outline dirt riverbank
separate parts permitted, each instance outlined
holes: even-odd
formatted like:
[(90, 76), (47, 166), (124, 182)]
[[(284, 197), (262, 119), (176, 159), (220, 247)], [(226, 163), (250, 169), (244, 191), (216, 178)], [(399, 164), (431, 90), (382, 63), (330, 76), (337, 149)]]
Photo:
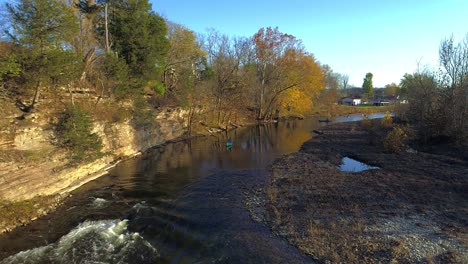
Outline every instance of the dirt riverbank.
[[(283, 157), (273, 164), (271, 178), (263, 192), (258, 192), (246, 201), (255, 219), (266, 222), (274, 231), (304, 252), (312, 256), (321, 262), (370, 263), (468, 263), (468, 157), (466, 147), (437, 146), (426, 152), (411, 149), (398, 154), (386, 153), (378, 136), (373, 134), (374, 140), (369, 140), (369, 132), (358, 122), (331, 124), (322, 130), (322, 134), (305, 143), (300, 151)], [(349, 157), (381, 169), (369, 170), (357, 173), (343, 172), (338, 169), (343, 157)]]

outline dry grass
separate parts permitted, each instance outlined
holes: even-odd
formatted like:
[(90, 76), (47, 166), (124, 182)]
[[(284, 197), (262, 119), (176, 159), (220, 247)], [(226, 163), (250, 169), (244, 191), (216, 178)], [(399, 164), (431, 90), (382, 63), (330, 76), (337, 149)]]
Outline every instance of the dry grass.
[[(344, 190), (349, 183), (345, 177), (341, 177), (340, 173), (333, 165), (322, 161), (313, 156), (306, 156), (299, 154), (275, 164), (273, 181), (266, 190), (267, 203), (266, 212), (266, 218), (275, 232), (285, 237), (304, 252), (326, 263), (370, 263), (376, 259), (401, 262), (405, 251), (404, 247), (396, 241), (389, 241), (376, 237), (370, 236), (366, 229), (369, 221), (363, 213), (363, 200), (351, 194), (345, 194)], [(323, 183), (333, 174), (334, 182)], [(303, 164), (314, 162), (314, 167), (303, 166)], [(289, 172), (285, 178), (284, 171)]]
[[(443, 258), (450, 263), (460, 263), (457, 259), (467, 260), (466, 247), (468, 243), (463, 239), (467, 237), (466, 216), (468, 212), (466, 197), (463, 193), (468, 185), (468, 180), (465, 173), (467, 164), (458, 159), (422, 153), (416, 154), (405, 153), (391, 154), (384, 151), (382, 143), (370, 145), (368, 139), (369, 133), (356, 123), (331, 125), (323, 130), (325, 134), (306, 143), (301, 152), (288, 155), (275, 162), (272, 168), (271, 182), (265, 189), (266, 198), (265, 219), (275, 232), (284, 237), (303, 251), (325, 263), (410, 263), (429, 259), (439, 263), (438, 259)], [(336, 167), (345, 155), (383, 169), (357, 173), (347, 173), (339, 171)], [(367, 125), (375, 128), (377, 138), (383, 136), (389, 128), (382, 129), (380, 120), (373, 120)], [(413, 216), (423, 219), (423, 227), (412, 228)], [(398, 234), (385, 233), (389, 222)], [(442, 237), (438, 228), (447, 226)], [(443, 241), (448, 246), (440, 247), (437, 241)], [(399, 225), (410, 226), (398, 232)]]

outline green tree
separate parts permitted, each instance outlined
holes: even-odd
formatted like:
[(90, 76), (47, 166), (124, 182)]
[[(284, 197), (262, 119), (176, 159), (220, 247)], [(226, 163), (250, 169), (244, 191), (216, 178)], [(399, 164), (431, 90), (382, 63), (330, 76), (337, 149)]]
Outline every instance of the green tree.
[(373, 97), (374, 93), (372, 80), (373, 76), (373, 74), (371, 73), (367, 73), (364, 79), (363, 86), (362, 85), (363, 91), (363, 93), (369, 98)]
[(6, 4), (7, 9), (11, 25), (11, 29), (7, 34), (13, 42), (24, 47), (24, 53), (20, 55), (18, 59), (22, 67), (22, 74), (28, 84), (35, 88), (35, 95), (32, 103), (26, 110), (32, 109), (39, 99), (40, 89), (45, 86), (59, 84), (69, 82), (79, 65), (74, 55), (70, 51), (70, 44), (78, 29), (78, 25), (77, 20), (70, 7), (65, 4), (61, 1), (49, 0), (20, 0), (17, 5), (10, 4)]
[(92, 132), (92, 121), (89, 116), (89, 113), (81, 107), (77, 105), (74, 105), (69, 107), (63, 115), (57, 127), (57, 135), (61, 146), (67, 148), (71, 151), (72, 155), (71, 157), (74, 162), (87, 161), (92, 160), (101, 156), (102, 156), (101, 150), (103, 146), (101, 140), (98, 135)]
[(19, 74), (21, 70), (20, 67), (19, 63), (18, 63), (15, 55), (13, 54), (9, 54), (5, 56), (1, 56), (4, 54), (0, 55), (0, 82), (4, 82), (3, 81), (4, 76), (10, 75), (15, 76)]
[(98, 57), (95, 64), (96, 71), (95, 75), (100, 81), (99, 85), (101, 86), (101, 96), (104, 96), (105, 93), (112, 94), (117, 98), (115, 99), (121, 99), (125, 97), (128, 90), (128, 67), (125, 61), (121, 58), (119, 58), (114, 55), (109, 53)]
[(146, 0), (117, 0), (113, 1), (107, 1), (110, 7), (109, 22), (109, 31), (112, 49), (117, 55), (125, 60), (129, 68), (130, 77), (134, 77), (134, 81), (149, 81), (159, 80), (162, 74), (164, 69), (166, 55), (170, 47), (169, 42), (166, 36), (168, 32), (167, 26), (163, 18), (151, 11), (151, 4)]
[(18, 76), (21, 71), (21, 69), (19, 63), (18, 63), (15, 55), (10, 53), (4, 53), (0, 54), (0, 97), (2, 93), (7, 93), (9, 89), (5, 89), (5, 84), (6, 80), (10, 77), (14, 77)]

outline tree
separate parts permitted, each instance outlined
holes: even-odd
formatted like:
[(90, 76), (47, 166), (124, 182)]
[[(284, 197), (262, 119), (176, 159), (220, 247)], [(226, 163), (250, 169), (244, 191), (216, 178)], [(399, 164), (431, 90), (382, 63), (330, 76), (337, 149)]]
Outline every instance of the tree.
[(14, 80), (20, 74), (21, 70), (21, 66), (18, 62), (17, 57), (15, 53), (15, 47), (10, 43), (4, 42), (0, 42), (0, 97), (5, 94), (11, 92), (7, 84), (10, 80)]
[(408, 92), (409, 108), (406, 114), (410, 122), (414, 124), (418, 133), (420, 140), (426, 142), (435, 135), (441, 135), (445, 122), (440, 110), (441, 104), (440, 104), (438, 87), (436, 79), (432, 73), (428, 72), (421, 72), (423, 73), (405, 74), (400, 83), (401, 89)]
[(453, 36), (442, 41), (439, 50), (439, 57), (441, 68), (440, 84), (442, 100), (444, 107), (443, 109), (446, 120), (446, 134), (458, 141), (468, 141), (468, 68), (468, 33), (464, 40), (457, 45), (454, 42)]
[(338, 73), (333, 72), (332, 68), (329, 65), (325, 64), (323, 65), (322, 66), (322, 70), (324, 75), (324, 79), (325, 89), (333, 90), (337, 90), (339, 88), (341, 75)]
[(345, 91), (346, 91), (348, 87), (349, 77), (348, 75), (344, 74), (340, 76), (341, 86), (341, 88)]
[(1, 84), (0, 85), (3, 85), (3, 78), (8, 75), (15, 76), (19, 74), (21, 70), (15, 54), (14, 53), (14, 46), (9, 43), (4, 42), (0, 42), (0, 80)]
[(363, 91), (363, 93), (369, 98), (373, 97), (374, 93), (372, 80), (373, 76), (373, 74), (371, 73), (367, 73), (364, 79), (363, 86), (362, 85)]
[(82, 60), (83, 62), (83, 71), (80, 78), (81, 84), (86, 80), (91, 82), (92, 87), (100, 86), (96, 80), (101, 78), (94, 76), (94, 64), (97, 60), (99, 53), (95, 52), (99, 49), (99, 44), (95, 30), (96, 26), (96, 18), (98, 17), (101, 7), (93, 0), (79, 0), (77, 1), (72, 1), (72, 7), (79, 21), (79, 29), (78, 33), (73, 40), (73, 49)]
[(216, 121), (218, 125), (224, 124), (226, 120), (230, 119), (231, 114), (235, 108), (239, 108), (248, 100), (244, 100), (247, 94), (245, 91), (247, 87), (245, 79), (248, 75), (245, 70), (249, 69), (248, 64), (244, 65), (245, 49), (251, 46), (251, 40), (242, 38), (235, 39), (231, 39), (227, 36), (213, 30), (208, 33), (205, 43), (205, 48), (207, 51), (207, 57), (208, 63), (213, 72), (212, 78), (209, 82), (213, 99), (212, 105), (214, 105), (213, 111), (216, 116)]
[[(312, 68), (319, 67), (313, 56), (305, 52), (302, 42), (291, 35), (282, 33), (276, 28), (269, 28), (262, 28), (254, 35), (253, 39), (255, 47), (255, 62), (257, 69), (257, 83), (254, 90), (254, 97), (257, 113), (257, 118), (263, 120), (269, 117), (281, 94), (293, 88), (306, 91), (310, 94), (316, 95), (319, 90), (323, 88), (323, 73)], [(312, 98), (303, 98), (307, 100)]]
[(289, 69), (292, 76), (287, 82), (296, 82), (298, 85), (287, 90), (280, 94), (278, 99), (282, 107), (280, 111), (287, 110), (286, 113), (296, 114), (302, 116), (311, 111), (313, 104), (313, 99), (317, 97), (324, 84), (324, 76), (318, 62), (315, 59), (312, 55), (306, 54), (300, 54), (300, 58), (296, 58), (294, 66)]
[(96, 133), (92, 133), (92, 121), (87, 111), (78, 105), (74, 105), (67, 108), (60, 120), (57, 127), (57, 135), (59, 143), (62, 147), (68, 148), (72, 153), (71, 157), (74, 162), (89, 161), (101, 156), (102, 156), (101, 150), (102, 148), (102, 141)]
[(96, 60), (96, 71), (98, 76), (99, 84), (97, 84), (101, 86), (101, 98), (106, 92), (114, 95), (116, 99), (120, 99), (125, 98), (129, 89), (128, 86), (128, 67), (125, 61), (121, 58), (116, 57), (115, 55), (110, 53), (99, 56)]
[(107, 1), (111, 10), (109, 26), (109, 31), (112, 41), (112, 50), (125, 60), (129, 68), (130, 75), (136, 81), (140, 80), (147, 81), (159, 80), (163, 72), (164, 68), (166, 55), (169, 49), (169, 42), (167, 38), (168, 29), (165, 20), (151, 10), (151, 4), (146, 0), (117, 0), (113, 1)]
[(400, 94), (400, 86), (394, 83), (389, 84), (385, 85), (385, 89), (384, 91), (385, 95), (390, 96), (396, 96)]
[(7, 8), (11, 25), (11, 29), (8, 33), (9, 38), (15, 43), (24, 47), (24, 53), (19, 56), (23, 77), (27, 80), (30, 85), (35, 87), (35, 93), (34, 98), (30, 106), (26, 110), (32, 109), (39, 99), (40, 91), (41, 87), (54, 84), (54, 85), (67, 83), (72, 79), (80, 66), (74, 55), (70, 50), (70, 44), (78, 29), (77, 21), (71, 9), (67, 5), (60, 1), (50, 0), (21, 0), (17, 5), (7, 4)]
[(402, 92), (407, 94), (409, 102), (409, 106), (406, 114), (409, 120), (415, 127), (421, 141), (426, 143), (435, 138), (443, 138), (452, 140), (461, 143), (466, 143), (468, 140), (468, 122), (465, 121), (468, 119), (468, 35), (465, 40), (456, 45), (452, 37), (442, 41), (439, 50), (440, 70), (436, 73), (426, 71), (413, 74), (405, 74), (400, 84)]
[(329, 116), (333, 111), (334, 105), (337, 103), (339, 95), (338, 89), (340, 85), (340, 81), (341, 75), (338, 73), (334, 73), (329, 65), (325, 64), (326, 65), (322, 65), (322, 70), (324, 75), (324, 79), (325, 89), (321, 93), (320, 100), (326, 107)]
[(207, 55), (201, 48), (200, 44), (197, 40), (194, 32), (181, 25), (168, 21), (168, 37), (170, 45), (166, 60), (166, 64), (164, 68), (163, 78), (163, 82), (166, 89), (166, 95), (177, 97), (179, 101), (185, 100), (188, 95), (189, 90), (193, 87), (193, 81), (197, 74), (197, 64), (201, 64), (202, 58)]

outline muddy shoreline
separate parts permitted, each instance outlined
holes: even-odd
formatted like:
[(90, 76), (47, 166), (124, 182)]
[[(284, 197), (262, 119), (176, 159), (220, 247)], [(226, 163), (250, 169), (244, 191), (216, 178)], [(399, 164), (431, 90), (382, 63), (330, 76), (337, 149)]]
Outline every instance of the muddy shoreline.
[[(303, 252), (323, 262), (388, 262), (395, 261), (405, 263), (466, 263), (468, 259), (468, 161), (466, 147), (434, 146), (430, 150), (412, 149), (396, 154), (387, 153), (383, 148), (382, 135), (370, 135), (360, 122), (331, 124), (321, 130), (320, 134), (304, 144), (299, 152), (284, 156), (272, 165), (270, 182), (266, 185), (263, 194), (251, 196), (249, 205), (255, 219), (267, 223), (275, 233), (285, 238)], [(338, 167), (343, 157), (349, 157), (381, 169), (364, 171), (359, 173), (341, 172)], [(374, 119), (373, 125), (378, 126), (380, 121)]]

